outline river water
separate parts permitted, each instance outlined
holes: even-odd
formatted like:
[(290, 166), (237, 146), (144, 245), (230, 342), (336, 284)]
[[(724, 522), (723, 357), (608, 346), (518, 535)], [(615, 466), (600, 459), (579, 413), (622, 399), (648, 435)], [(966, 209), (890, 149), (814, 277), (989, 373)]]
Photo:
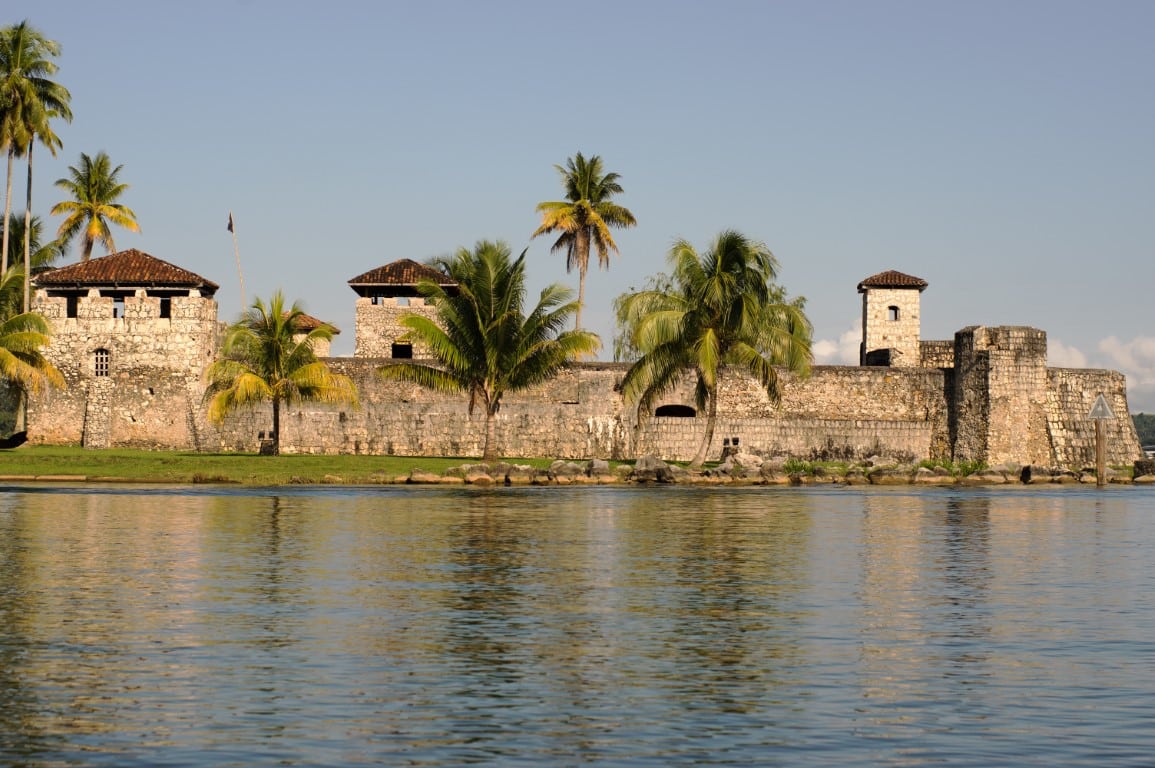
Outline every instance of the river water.
[(333, 766), (338, 765), (729, 766), (1134, 766), (1155, 764), (1155, 488), (896, 489), (536, 488), (489, 490), (385, 487), (251, 489), (21, 486), (0, 488), (0, 764), (28, 766)]

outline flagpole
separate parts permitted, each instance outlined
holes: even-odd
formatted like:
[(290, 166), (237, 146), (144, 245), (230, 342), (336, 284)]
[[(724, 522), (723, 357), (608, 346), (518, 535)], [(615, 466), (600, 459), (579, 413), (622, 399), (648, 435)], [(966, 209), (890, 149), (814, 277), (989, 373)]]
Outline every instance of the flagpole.
[(242, 314), (246, 311), (245, 296), (243, 278), (239, 256), (233, 213), (230, 210), (228, 221), (228, 230), (232, 235), (235, 257), (237, 266), (240, 289), (240, 301)]

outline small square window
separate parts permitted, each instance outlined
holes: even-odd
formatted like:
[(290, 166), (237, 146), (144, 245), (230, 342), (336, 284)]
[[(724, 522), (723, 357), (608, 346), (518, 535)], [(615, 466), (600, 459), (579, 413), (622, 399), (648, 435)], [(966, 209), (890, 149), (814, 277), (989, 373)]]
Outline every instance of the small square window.
[(413, 359), (413, 348), (411, 344), (393, 343), (391, 350), (391, 357), (395, 359)]

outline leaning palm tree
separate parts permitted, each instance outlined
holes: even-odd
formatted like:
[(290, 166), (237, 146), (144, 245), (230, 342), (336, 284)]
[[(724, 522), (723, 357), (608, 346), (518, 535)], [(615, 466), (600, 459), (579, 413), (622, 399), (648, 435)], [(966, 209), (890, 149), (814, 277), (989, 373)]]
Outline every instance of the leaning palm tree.
[(567, 255), (567, 270), (579, 269), (579, 289), (574, 328), (581, 328), (581, 310), (584, 305), (585, 281), (588, 269), (591, 246), (596, 248), (600, 266), (605, 270), (609, 265), (609, 251), (619, 252), (610, 229), (636, 226), (636, 219), (629, 210), (612, 202), (611, 197), (622, 192), (618, 173), (604, 173), (601, 157), (595, 155), (587, 159), (579, 151), (574, 157), (567, 159), (566, 167), (554, 166), (561, 176), (566, 196), (565, 200), (540, 202), (535, 209), (542, 214), (542, 222), (532, 237), (554, 232), (561, 233), (550, 250), (554, 252), (564, 250)]
[(778, 263), (766, 246), (733, 231), (723, 231), (706, 252), (699, 254), (686, 240), (678, 240), (669, 252), (672, 276), (656, 281), (657, 288), (620, 297), (616, 303), (618, 322), (628, 339), (626, 346), (641, 353), (621, 381), (624, 398), (637, 403), (640, 415), (649, 411), (656, 399), (673, 389), (686, 372), (696, 377), (694, 394), (697, 408), (706, 412), (706, 430), (691, 466), (700, 467), (706, 458), (717, 421), (719, 379), (724, 366), (733, 366), (753, 374), (774, 403), (780, 398), (777, 364), (796, 374), (807, 375), (811, 359), (811, 327), (803, 311), (803, 299), (786, 300), (784, 290), (775, 284)]
[(69, 166), (70, 178), (59, 178), (54, 185), (71, 193), (73, 199), (57, 203), (51, 210), (50, 214), (67, 216), (58, 228), (57, 237), (67, 243), (78, 234), (82, 235), (82, 262), (88, 261), (96, 241), (100, 241), (111, 254), (115, 249), (114, 239), (108, 224), (115, 224), (136, 233), (140, 231), (135, 212), (116, 201), (130, 186), (118, 180), (122, 165), (113, 168), (107, 154), (102, 151), (93, 158), (82, 152), (79, 167)]
[(280, 454), (280, 406), (302, 401), (357, 404), (356, 388), (348, 377), (331, 371), (328, 365), (318, 359), (314, 351), (315, 342), (332, 339), (333, 328), (323, 323), (303, 334), (300, 329), (305, 312), (296, 302), (286, 310), (283, 296), (278, 290), (266, 304), (258, 297), (239, 322), (230, 327), (225, 337), (220, 358), (209, 367), (207, 374), (208, 419), (219, 425), (229, 413), (239, 408), (269, 402), (272, 406), (273, 454)]
[[(60, 143), (50, 127), (50, 120), (57, 118), (71, 120), (70, 95), (67, 89), (49, 79), (58, 69), (53, 59), (60, 54), (60, 46), (54, 41), (48, 40), (26, 21), (0, 29), (0, 146), (7, 151), (7, 167), (4, 224), (6, 230), (11, 210), (12, 172), (15, 157), (28, 153), (28, 204), (26, 210), (31, 211), (32, 146), (37, 138), (54, 154)], [(7, 270), (9, 261), (8, 238), (5, 230), (0, 258), (0, 274)]]
[(24, 403), (27, 393), (37, 393), (45, 386), (64, 387), (63, 374), (43, 355), (43, 350), (50, 342), (50, 326), (43, 316), (33, 312), (17, 312), (24, 278), (22, 269), (11, 268), (0, 276), (0, 382), (18, 392), (16, 420), (17, 432), (23, 428)]
[(405, 338), (425, 344), (435, 360), (430, 364), (418, 362), (393, 363), (378, 370), (385, 379), (408, 381), (436, 391), (468, 393), (470, 417), (479, 406), (485, 413), (485, 436), (482, 460), (490, 463), (498, 458), (495, 417), (505, 394), (542, 383), (582, 355), (594, 352), (601, 344), (596, 334), (583, 330), (562, 331), (577, 307), (569, 290), (555, 283), (541, 291), (537, 305), (526, 315), (523, 310), (526, 289), (525, 252), (513, 260), (507, 243), (481, 241), (471, 250), (461, 247), (454, 256), (436, 259), (430, 263), (457, 283), (450, 291), (430, 280), (419, 282), (418, 289), (435, 307), (437, 320), (411, 313), (400, 321), (409, 330)]

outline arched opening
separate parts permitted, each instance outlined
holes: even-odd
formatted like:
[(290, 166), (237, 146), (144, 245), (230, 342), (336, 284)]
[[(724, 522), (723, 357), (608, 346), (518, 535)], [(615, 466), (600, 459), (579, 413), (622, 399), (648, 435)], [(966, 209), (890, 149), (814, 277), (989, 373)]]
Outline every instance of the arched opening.
[(671, 417), (692, 418), (696, 416), (696, 410), (692, 407), (685, 405), (673, 404), (659, 406), (655, 411), (655, 417)]

